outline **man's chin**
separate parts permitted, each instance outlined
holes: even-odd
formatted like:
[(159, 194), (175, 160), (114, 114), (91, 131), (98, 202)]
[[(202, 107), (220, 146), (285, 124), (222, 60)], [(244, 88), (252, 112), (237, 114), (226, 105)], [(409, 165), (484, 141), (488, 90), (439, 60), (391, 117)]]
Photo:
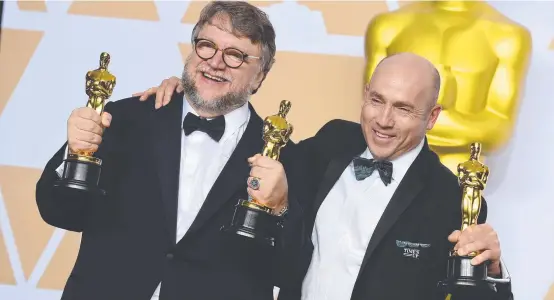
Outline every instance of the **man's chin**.
[(386, 160), (390, 157), (391, 157), (394, 151), (395, 150), (387, 149), (373, 145), (374, 146), (370, 145), (370, 151), (374, 159), (381, 160)]

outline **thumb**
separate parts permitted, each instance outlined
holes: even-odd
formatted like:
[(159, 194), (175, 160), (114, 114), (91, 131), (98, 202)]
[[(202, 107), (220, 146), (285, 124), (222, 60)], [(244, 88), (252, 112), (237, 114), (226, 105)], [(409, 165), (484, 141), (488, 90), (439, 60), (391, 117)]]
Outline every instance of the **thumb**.
[(458, 240), (461, 234), (461, 231), (459, 230), (457, 230), (453, 232), (448, 236), (448, 240), (452, 243), (456, 243)]
[(138, 93), (133, 93), (132, 95), (133, 97), (140, 96), (141, 96), (145, 93), (143, 92), (136, 92)]
[(112, 116), (111, 114), (107, 112), (103, 112), (102, 115), (102, 123), (103, 127), (108, 128), (110, 126), (112, 118)]
[(179, 93), (183, 91), (184, 89), (182, 85), (180, 84), (179, 84), (176, 89), (177, 92)]

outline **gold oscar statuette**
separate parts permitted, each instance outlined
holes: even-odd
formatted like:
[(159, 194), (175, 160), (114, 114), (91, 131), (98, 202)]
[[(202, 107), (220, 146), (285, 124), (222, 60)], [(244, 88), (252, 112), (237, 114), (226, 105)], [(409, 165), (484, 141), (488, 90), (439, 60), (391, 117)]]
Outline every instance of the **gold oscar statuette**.
[[(226, 231), (230, 231), (240, 235), (255, 239), (262, 240), (272, 246), (275, 244), (275, 232), (281, 219), (281, 217), (274, 214), (273, 209), (265, 206), (249, 196), (249, 200), (239, 200), (230, 226), (222, 230)], [(263, 135), (264, 145), (261, 154), (275, 160), (279, 160), (280, 152), (283, 147), (287, 144), (293, 131), (293, 126), (285, 119), (291, 107), (290, 101), (284, 100), (280, 104), (279, 113), (264, 118), (263, 131)]]
[[(463, 256), (458, 255), (455, 250), (451, 250), (448, 259), (446, 279), (439, 284), (445, 294), (446, 298), (450, 300), (465, 299), (477, 291), (480, 293), (494, 291), (493, 283), (505, 281), (503, 279), (496, 279), (487, 276), (487, 268), (486, 264), (472, 265), (471, 260), (480, 253), (478, 252), (473, 252)], [(489, 168), (479, 160), (483, 146), (478, 142), (474, 142), (470, 144), (470, 151), (469, 160), (458, 164), (457, 168), (458, 180), (462, 193), (461, 210), (462, 223), (460, 229), (463, 231), (472, 226), (478, 224), (478, 219), (483, 199), (483, 192), (486, 186), (489, 175)]]
[(483, 145), (482, 162), (488, 155), (505, 146), (511, 137), (516, 120), (532, 50), (532, 40), (529, 30), (501, 13), (485, 1), (408, 1), (402, 2), (399, 9), (377, 15), (371, 20), (366, 32), (365, 51), (367, 61), (364, 81), (368, 84), (376, 67), (383, 58), (397, 53), (410, 52), (424, 57), (434, 64), (440, 74), (441, 84), (438, 102), (443, 109), (434, 126), (427, 134), (429, 145), (440, 157), (441, 162), (456, 174), (457, 164), (467, 158), (467, 150), (471, 143), (478, 142)]
[[(461, 229), (462, 231), (473, 225), (477, 225), (477, 222), (481, 207), (483, 190), (485, 189), (489, 174), (489, 168), (479, 161), (481, 150), (481, 143), (472, 143), (470, 146), (470, 159), (467, 161), (459, 164), (457, 168), (459, 184), (462, 189), (462, 224)], [(477, 255), (474, 252), (472, 256)]]
[[(94, 156), (94, 151), (79, 151), (75, 153), (69, 152), (64, 162), (64, 170), (62, 178), (54, 184), (57, 187), (69, 188), (91, 193), (105, 195), (105, 191), (98, 187), (100, 177), (102, 160)], [(105, 52), (100, 53), (99, 68), (86, 72), (86, 92), (88, 99), (86, 106), (93, 109), (100, 115), (103, 113), (106, 102), (111, 96), (116, 83), (116, 77), (108, 71), (108, 66), (110, 62), (110, 55)]]

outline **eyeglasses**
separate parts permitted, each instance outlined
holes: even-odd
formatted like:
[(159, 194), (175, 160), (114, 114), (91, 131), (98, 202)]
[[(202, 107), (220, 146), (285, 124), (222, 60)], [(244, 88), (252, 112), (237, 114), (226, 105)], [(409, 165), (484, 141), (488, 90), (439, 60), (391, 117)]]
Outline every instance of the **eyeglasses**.
[(260, 57), (252, 56), (245, 53), (237, 49), (233, 48), (219, 49), (217, 45), (213, 42), (205, 39), (194, 39), (194, 46), (196, 54), (201, 58), (207, 60), (213, 58), (218, 51), (221, 50), (223, 54), (223, 59), (226, 65), (231, 68), (239, 68), (244, 62), (247, 58), (260, 59)]

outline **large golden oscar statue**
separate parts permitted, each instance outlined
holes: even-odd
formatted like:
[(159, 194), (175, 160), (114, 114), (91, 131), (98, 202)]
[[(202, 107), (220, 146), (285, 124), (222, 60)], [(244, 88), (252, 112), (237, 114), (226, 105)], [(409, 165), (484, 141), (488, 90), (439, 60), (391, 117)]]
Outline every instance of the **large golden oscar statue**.
[[(239, 200), (235, 208), (234, 214), (230, 225), (220, 228), (225, 232), (231, 232), (246, 237), (264, 242), (271, 246), (275, 246), (278, 230), (282, 227), (284, 219), (284, 212), (276, 212), (271, 208), (264, 205), (249, 195), (248, 200)], [(291, 108), (291, 102), (287, 100), (282, 100), (277, 114), (266, 117), (263, 122), (262, 137), (264, 141), (264, 145), (261, 154), (274, 160), (279, 160), (281, 151), (289, 141), (294, 128), (292, 124), (288, 122), (286, 118)], [(260, 182), (256, 179), (258, 187)]]
[(531, 51), (531, 37), (528, 30), (504, 16), (485, 2), (477, 1), (426, 1), (408, 4), (395, 11), (378, 15), (370, 23), (367, 30), (365, 51), (367, 59), (365, 82), (369, 82), (376, 65), (386, 56), (402, 52), (411, 52), (425, 57), (435, 65), (441, 74), (442, 84), (438, 102), (444, 107), (434, 127), (427, 135), (431, 148), (439, 154), (442, 162), (455, 173), (458, 162), (465, 160), (467, 149), (472, 142), (479, 142), (487, 152), (484, 156), (499, 149), (506, 144), (512, 134)]

